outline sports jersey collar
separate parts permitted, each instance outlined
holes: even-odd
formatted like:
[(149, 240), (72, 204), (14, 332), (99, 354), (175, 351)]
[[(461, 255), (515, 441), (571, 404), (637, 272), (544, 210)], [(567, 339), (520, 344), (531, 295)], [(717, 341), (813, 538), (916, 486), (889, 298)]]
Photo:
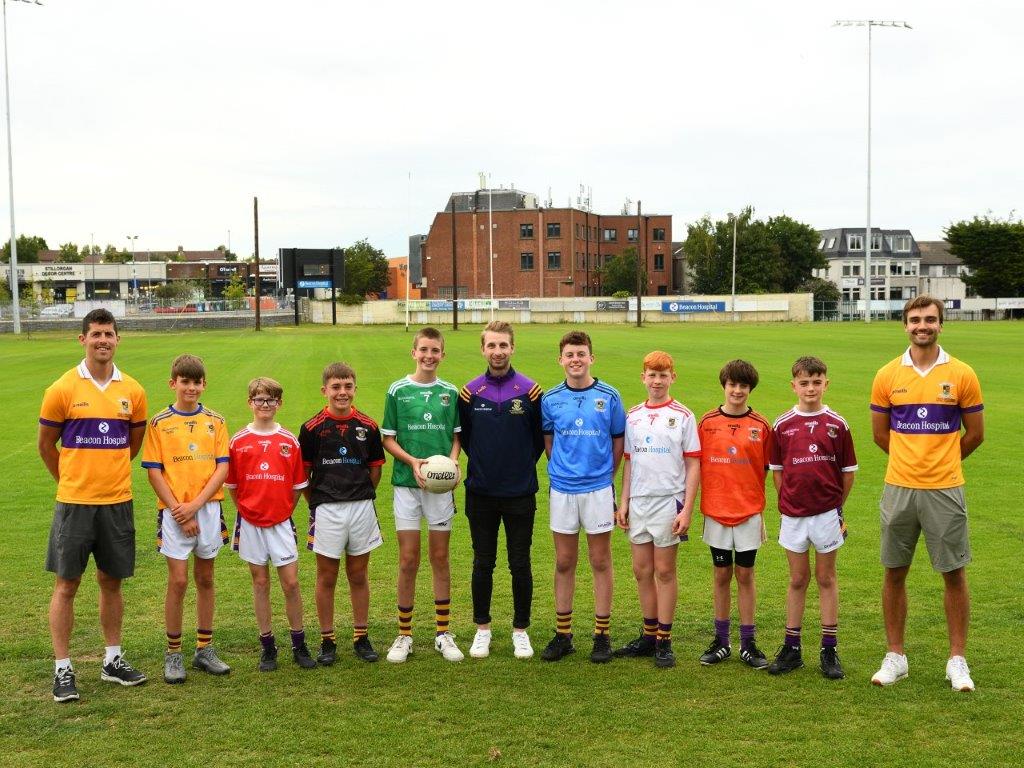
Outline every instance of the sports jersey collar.
[(730, 414), (724, 411), (723, 407), (719, 405), (718, 410), (721, 415), (727, 418), (735, 418), (737, 419), (744, 418), (749, 415), (753, 410), (749, 405), (745, 412), (741, 414)]
[(190, 412), (180, 411), (175, 408), (173, 404), (168, 406), (169, 410), (177, 415), (184, 416), (191, 416), (198, 415), (203, 409), (202, 403), (197, 403), (197, 407), (194, 411)]
[(412, 379), (411, 375), (407, 375), (405, 378), (408, 383), (414, 386), (426, 388), (435, 386), (439, 383), (440, 379), (436, 377), (433, 381), (425, 383), (419, 382)]
[(510, 366), (506, 373), (496, 377), (491, 374), (489, 368), (486, 370), (484, 375), (488, 382), (496, 384), (500, 384), (510, 380), (516, 375), (515, 369)]
[(348, 416), (334, 416), (326, 405), (323, 410), (323, 414), (334, 421), (347, 421), (355, 418), (358, 412), (355, 406), (351, 407), (350, 412)]
[(570, 386), (567, 379), (564, 382), (566, 389), (573, 392), (582, 392), (587, 391), (595, 387), (599, 380), (595, 377), (591, 385), (583, 388), (577, 388)]
[(108, 382), (102, 385), (96, 381), (87, 367), (84, 357), (77, 367), (77, 371), (80, 378), (91, 380), (97, 388), (103, 391), (113, 382), (122, 380), (122, 374), (115, 364), (112, 363), (112, 374)]
[(939, 354), (934, 364), (925, 370), (917, 369), (913, 362), (910, 353), (911, 348), (908, 346), (901, 359), (901, 365), (914, 368), (923, 376), (930, 372), (936, 365), (946, 364), (950, 362), (950, 357), (946, 351), (939, 345)]
[(252, 434), (263, 436), (268, 436), (278, 434), (281, 430), (281, 426), (279, 423), (275, 423), (274, 429), (267, 431), (263, 431), (256, 429), (253, 423), (249, 423), (246, 428)]
[(674, 398), (669, 398), (666, 402), (656, 405), (651, 404), (649, 401), (645, 400), (644, 407), (648, 409), (658, 409), (666, 407), (671, 405), (676, 402)]
[(817, 411), (808, 413), (801, 411), (794, 406), (792, 410), (795, 415), (803, 417), (810, 417), (819, 416), (825, 414), (829, 409), (827, 405), (823, 404), (821, 408)]

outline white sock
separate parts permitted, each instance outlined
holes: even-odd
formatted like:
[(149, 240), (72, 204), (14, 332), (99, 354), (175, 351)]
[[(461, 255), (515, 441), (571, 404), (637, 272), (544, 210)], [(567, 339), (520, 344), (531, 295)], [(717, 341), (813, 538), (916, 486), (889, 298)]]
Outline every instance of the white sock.
[(61, 659), (55, 659), (55, 673), (59, 673), (62, 669), (71, 669), (72, 666), (70, 658), (65, 658)]
[(106, 646), (105, 651), (104, 664), (109, 664), (122, 654), (122, 649), (120, 645), (116, 645), (112, 646)]

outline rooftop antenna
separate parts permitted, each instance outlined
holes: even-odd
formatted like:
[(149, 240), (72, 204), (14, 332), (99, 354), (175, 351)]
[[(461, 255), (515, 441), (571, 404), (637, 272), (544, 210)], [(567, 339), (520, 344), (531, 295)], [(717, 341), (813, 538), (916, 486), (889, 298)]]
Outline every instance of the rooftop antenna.
[(632, 202), (630, 198), (627, 196), (623, 205), (621, 212), (622, 215), (629, 215), (631, 211)]
[(478, 172), (478, 189), (483, 190), (487, 188), (487, 183), (486, 179), (487, 175), (485, 172)]

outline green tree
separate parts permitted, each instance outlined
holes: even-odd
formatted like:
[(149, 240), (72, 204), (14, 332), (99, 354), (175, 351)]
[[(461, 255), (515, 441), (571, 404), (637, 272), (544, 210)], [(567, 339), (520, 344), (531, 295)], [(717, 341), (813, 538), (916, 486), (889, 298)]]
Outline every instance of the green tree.
[(388, 263), (383, 251), (372, 246), (365, 238), (344, 249), (345, 276), (343, 293), (350, 296), (364, 297), (371, 294), (376, 294), (386, 291), (388, 283)]
[(233, 262), (238, 261), (237, 254), (229, 250), (223, 245), (219, 245), (215, 250), (221, 252), (221, 258), (226, 261)]
[(683, 249), (687, 271), (693, 274), (692, 291), (698, 293), (718, 293), (721, 277), (715, 273), (721, 268), (717, 257), (718, 249), (715, 237), (715, 227), (709, 216), (705, 214), (703, 218), (687, 226), (687, 237), (683, 244)]
[(38, 316), (40, 309), (40, 302), (35, 292), (33, 283), (28, 283), (21, 289), (20, 300), (20, 305), (32, 316)]
[(57, 262), (70, 263), (81, 263), (84, 259), (84, 254), (80, 253), (78, 245), (70, 242), (59, 245), (59, 253), (56, 258)]
[(230, 309), (236, 310), (244, 308), (246, 293), (246, 286), (244, 280), (239, 273), (234, 273), (231, 277), (224, 291), (224, 297), (228, 300)]
[(1012, 215), (1006, 220), (993, 218), (989, 215), (952, 223), (944, 231), (952, 254), (960, 259), (971, 271), (961, 279), (981, 297), (1018, 297), (1024, 295), (1024, 222), (1014, 220)]
[[(44, 250), (48, 248), (46, 241), (42, 237), (36, 236), (19, 235), (17, 238), (17, 256), (19, 264), (35, 263), (39, 262), (38, 254), (39, 250)], [(10, 263), (10, 239), (8, 239), (0, 253), (0, 261), (6, 263)]]
[(130, 252), (118, 249), (114, 246), (108, 244), (104, 249), (102, 253), (102, 259), (104, 263), (127, 263), (131, 261), (132, 255)]
[(827, 267), (827, 259), (817, 247), (821, 237), (815, 228), (795, 220), (785, 215), (769, 218), (766, 224), (769, 232), (778, 249), (781, 291), (788, 293), (797, 290), (799, 286), (811, 278), (814, 270)]
[[(626, 248), (618, 255), (610, 259), (604, 267), (604, 275), (602, 283), (602, 294), (609, 295), (624, 291), (635, 297), (637, 290), (637, 247), (631, 246)], [(643, 270), (642, 278), (644, 287), (646, 287), (647, 271)]]
[(83, 261), (88, 259), (92, 256), (98, 257), (103, 253), (99, 246), (91, 245), (82, 245), (78, 247), (78, 251)]
[(838, 287), (831, 281), (821, 278), (810, 278), (796, 287), (795, 292), (807, 293), (809, 292), (813, 294), (815, 303), (830, 302), (838, 302), (841, 298), (841, 293)]
[(7, 273), (0, 277), (0, 302), (11, 302), (12, 296), (9, 285), (9, 277)]

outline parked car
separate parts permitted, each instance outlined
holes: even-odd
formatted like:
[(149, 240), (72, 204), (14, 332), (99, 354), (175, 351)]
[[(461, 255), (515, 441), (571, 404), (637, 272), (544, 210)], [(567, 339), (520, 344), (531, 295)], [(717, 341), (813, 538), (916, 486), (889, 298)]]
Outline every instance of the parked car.
[(71, 317), (74, 313), (74, 307), (70, 304), (54, 304), (42, 307), (40, 312), (40, 316), (46, 318), (62, 318)]

